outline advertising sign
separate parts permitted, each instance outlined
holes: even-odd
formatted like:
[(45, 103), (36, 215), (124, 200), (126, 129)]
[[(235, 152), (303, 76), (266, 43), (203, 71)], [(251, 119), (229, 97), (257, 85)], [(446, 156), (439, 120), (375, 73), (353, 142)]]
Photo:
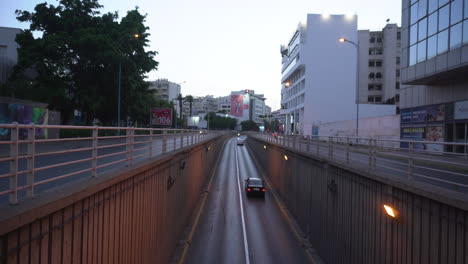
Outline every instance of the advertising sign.
[(410, 108), (408, 109), (401, 109), (400, 114), (401, 123), (411, 123), (412, 115), (412, 109)]
[[(401, 140), (402, 140), (423, 141), (425, 136), (425, 128), (423, 127), (409, 127), (407, 128), (401, 128)], [(422, 143), (415, 143), (417, 144), (413, 144), (413, 148), (416, 149), (423, 150), (424, 148), (424, 144)], [(401, 148), (407, 148), (409, 147), (409, 143), (407, 142), (402, 142), (401, 144)]]
[(425, 107), (417, 107), (419, 108), (414, 108), (412, 112), (412, 117), (411, 119), (413, 123), (416, 122), (425, 122), (426, 120), (427, 112), (427, 108)]
[[(427, 127), (426, 130), (425, 139), (426, 141), (443, 142), (444, 140), (444, 127), (442, 126), (435, 126), (433, 127)], [(426, 144), (426, 150), (432, 151), (443, 152), (444, 146), (445, 145), (439, 144)]]
[(438, 104), (440, 105), (436, 105), (428, 106), (426, 111), (427, 117), (426, 115), (427, 122), (431, 122), (444, 121), (445, 119), (445, 104)]
[[(243, 116), (244, 104), (244, 95), (238, 94), (236, 95), (231, 95), (231, 115), (237, 117), (241, 117)], [(248, 110), (248, 106), (247, 104), (247, 108)]]
[(461, 119), (468, 119), (468, 100), (466, 101), (455, 102), (454, 111), (454, 118), (458, 120)]
[(172, 125), (172, 109), (168, 108), (153, 108), (151, 111), (151, 117), (150, 124), (153, 125), (163, 125), (168, 126)]

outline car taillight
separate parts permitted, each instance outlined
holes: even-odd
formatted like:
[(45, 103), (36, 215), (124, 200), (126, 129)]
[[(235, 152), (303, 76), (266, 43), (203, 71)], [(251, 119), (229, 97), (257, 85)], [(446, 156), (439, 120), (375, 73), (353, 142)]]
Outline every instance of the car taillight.
[(251, 191), (251, 188), (247, 188), (247, 191)]
[(264, 188), (261, 190), (264, 192), (266, 192), (266, 189)]

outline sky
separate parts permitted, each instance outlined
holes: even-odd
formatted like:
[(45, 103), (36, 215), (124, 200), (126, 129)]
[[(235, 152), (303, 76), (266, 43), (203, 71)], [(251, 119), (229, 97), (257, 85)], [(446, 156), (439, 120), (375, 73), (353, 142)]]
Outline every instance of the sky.
[[(159, 52), (155, 59), (160, 63), (158, 69), (148, 74), (148, 80), (154, 80), (158, 78), (166, 78), (173, 82), (182, 83), (182, 95), (203, 96), (207, 95), (226, 96), (232, 91), (248, 89), (265, 94), (267, 104), (274, 110), (280, 108), (281, 72), (281, 64), (280, 45), (288, 42), (300, 22), (305, 22), (308, 13), (323, 14), (358, 14), (358, 29), (382, 30), (389, 18), (391, 23), (401, 24), (401, 0), (387, 0), (383, 1), (367, 0), (329, 0), (325, 1), (303, 0), (135, 0), (99, 0), (103, 8), (100, 13), (117, 11), (121, 17), (137, 6), (142, 14), (147, 14), (146, 24), (150, 29), (150, 49)], [(28, 24), (18, 22), (14, 13), (16, 9), (32, 11), (36, 4), (46, 2), (42, 0), (0, 0), (0, 26), (6, 27), (29, 28)], [(49, 4), (58, 5), (58, 0), (47, 0)]]

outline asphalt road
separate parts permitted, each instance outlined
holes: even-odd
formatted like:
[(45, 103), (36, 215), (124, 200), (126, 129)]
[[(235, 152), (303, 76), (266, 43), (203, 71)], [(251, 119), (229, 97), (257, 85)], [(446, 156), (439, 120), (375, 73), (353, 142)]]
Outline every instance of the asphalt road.
[(223, 153), (214, 176), (210, 192), (190, 246), (185, 263), (310, 263), (305, 251), (278, 207), (271, 193), (267, 190), (265, 199), (258, 197), (247, 198), (244, 189), (244, 180), (250, 177), (259, 177), (259, 174), (245, 146), (237, 146), (235, 137), (227, 142)]
[[(92, 154), (92, 150), (84, 150), (84, 151), (62, 154), (56, 154), (45, 156), (37, 156), (35, 159), (35, 168), (39, 168), (67, 162), (70, 162), (90, 158)], [(87, 169), (91, 167), (91, 161), (84, 161), (78, 163), (42, 170), (36, 172), (34, 182), (42, 181), (75, 172)], [(56, 142), (36, 144), (36, 153), (46, 153), (76, 149), (87, 148), (91, 146), (93, 142), (87, 141)], [(35, 193), (37, 194), (49, 189), (68, 183), (91, 176), (91, 172), (84, 172), (72, 176), (42, 184), (35, 187)], [(191, 144), (191, 136), (184, 136), (182, 144), (181, 136), (167, 135), (167, 152), (172, 151)], [(137, 137), (135, 141), (134, 149), (140, 149), (133, 152), (133, 157), (144, 154), (149, 154), (150, 144), (137, 142), (148, 141), (150, 137)], [(125, 153), (102, 158), (97, 160), (97, 166), (103, 165), (125, 159), (128, 155)], [(116, 147), (103, 148), (98, 150), (98, 156), (122, 152), (126, 150), (126, 146), (114, 146)], [(152, 152), (152, 157), (162, 154), (162, 139), (155, 136), (154, 141), (151, 146)], [(127, 162), (122, 161), (117, 163), (97, 169), (98, 174), (111, 171), (126, 166)], [(98, 142), (98, 146), (107, 146), (117, 144), (125, 143), (125, 138), (120, 139), (103, 139)], [(0, 178), (0, 192), (9, 189), (9, 178)], [(0, 175), (5, 174), (9, 172), (9, 162), (0, 162)], [(18, 178), (18, 186), (22, 186), (26, 185), (26, 174), (20, 174)], [(23, 171), (27, 168), (25, 159), (20, 159), (18, 166), (19, 171)], [(149, 159), (149, 155), (134, 158), (133, 163), (137, 163)], [(8, 195), (4, 195), (0, 197), (0, 205), (8, 204)], [(26, 191), (22, 190), (18, 192), (18, 199), (24, 199), (26, 195)], [(21, 146), (20, 153), (24, 152), (25, 146)], [(7, 153), (6, 147), (0, 151)], [(198, 142), (195, 136), (194, 144)]]

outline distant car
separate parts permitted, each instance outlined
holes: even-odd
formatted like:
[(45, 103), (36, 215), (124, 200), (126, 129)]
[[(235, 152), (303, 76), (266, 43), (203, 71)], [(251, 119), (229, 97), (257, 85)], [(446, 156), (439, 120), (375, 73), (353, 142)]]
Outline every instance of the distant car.
[(237, 145), (242, 145), (243, 146), (245, 142), (245, 139), (243, 138), (238, 138), (237, 141)]
[(246, 179), (245, 182), (245, 187), (246, 195), (248, 196), (257, 195), (263, 197), (265, 197), (266, 189), (263, 182), (260, 178), (252, 178), (254, 177)]

